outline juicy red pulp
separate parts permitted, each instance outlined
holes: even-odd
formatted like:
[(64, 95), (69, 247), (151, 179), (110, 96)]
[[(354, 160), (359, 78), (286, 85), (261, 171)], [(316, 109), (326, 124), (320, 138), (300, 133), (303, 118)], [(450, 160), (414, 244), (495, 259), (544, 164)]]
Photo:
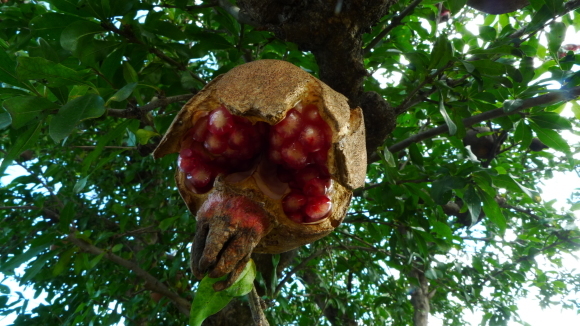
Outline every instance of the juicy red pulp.
[(272, 127), (264, 122), (251, 123), (248, 119), (233, 115), (223, 106), (197, 116), (193, 126), (183, 139), (178, 163), (180, 170), (185, 173), (188, 187), (195, 193), (205, 193), (212, 189), (216, 176), (220, 174), (230, 175), (237, 172), (248, 171), (255, 168), (262, 153), (267, 153), (264, 157), (268, 166), (273, 166), (273, 169), (257, 169), (273, 175), (261, 176), (261, 180), (274, 180), (278, 183), (284, 183), (286, 189), (290, 188), (290, 192), (282, 197), (282, 207), (288, 218), (298, 223), (313, 223), (327, 217), (331, 210), (332, 204), (329, 195), (332, 183), (327, 167), (328, 152), (332, 142), (332, 132), (329, 126), (320, 116), (318, 109), (315, 105), (298, 105), (289, 111), (284, 119)]

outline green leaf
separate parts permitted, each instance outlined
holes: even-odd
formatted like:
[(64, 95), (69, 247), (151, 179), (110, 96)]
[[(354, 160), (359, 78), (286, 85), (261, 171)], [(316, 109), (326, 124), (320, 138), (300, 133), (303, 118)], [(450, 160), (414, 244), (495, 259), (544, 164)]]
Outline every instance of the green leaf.
[(106, 102), (105, 106), (108, 106), (111, 101), (113, 101), (120, 102), (125, 100), (130, 96), (137, 85), (137, 84), (138, 83), (134, 82), (126, 85), (115, 93), (114, 95), (110, 97), (108, 101)]
[(532, 132), (530, 128), (525, 122), (526, 121), (522, 119), (522, 120), (517, 121), (515, 126), (514, 139), (517, 143), (521, 143), (521, 147), (524, 148), (528, 148), (531, 143), (533, 136)]
[(561, 22), (555, 22), (550, 25), (550, 30), (547, 34), (548, 42), (548, 48), (552, 55), (557, 57), (558, 52), (564, 39), (566, 32), (566, 25)]
[(490, 26), (480, 26), (479, 29), (479, 33), (481, 37), (484, 41), (491, 41), (495, 40), (497, 36), (497, 32), (496, 29)]
[(17, 97), (13, 97), (8, 99), (3, 102), (3, 106), (10, 115), (12, 120), (12, 126), (17, 129), (25, 125), (31, 121), (39, 119), (45, 111), (55, 109), (59, 106), (43, 97), (33, 96), (19, 96)]
[(453, 50), (452, 45), (449, 41), (447, 35), (441, 34), (436, 41), (434, 45), (433, 50), (431, 54), (429, 68), (427, 69), (439, 69), (445, 67), (453, 57)]
[(49, 12), (33, 18), (30, 22), (30, 27), (33, 33), (33, 35), (44, 38), (46, 40), (52, 43), (59, 41), (62, 32), (65, 28), (71, 24), (80, 20), (81, 18), (70, 15), (59, 13)]
[(139, 143), (142, 145), (144, 145), (148, 143), (149, 139), (153, 138), (151, 137), (159, 136), (159, 134), (153, 131), (152, 131), (145, 129), (138, 129), (135, 134)]
[(511, 112), (518, 109), (522, 106), (523, 102), (523, 100), (521, 99), (518, 99), (514, 100), (508, 100), (504, 101), (503, 106), (504, 111), (507, 113)]
[(38, 246), (31, 246), (28, 250), (21, 254), (15, 256), (0, 266), (0, 271), (4, 273), (12, 273), (13, 270), (17, 268), (21, 265), (31, 260), (36, 257), (40, 253), (49, 247), (50, 245), (49, 243), (45, 243)]
[(580, 102), (576, 101), (572, 102), (571, 103), (571, 109), (576, 119), (580, 119)]
[(478, 222), (481, 210), (481, 200), (478, 195), (476, 189), (471, 184), (465, 192), (463, 198), (464, 203), (467, 205), (468, 211), (470, 215), (470, 219), (471, 221), (470, 225), (474, 225)]
[(18, 60), (17, 73), (20, 79), (41, 81), (50, 87), (54, 87), (67, 86), (79, 84), (90, 84), (85, 79), (88, 73), (80, 71), (76, 71), (65, 66), (39, 57), (19, 57)]
[(0, 82), (1, 82), (15, 86), (22, 86), (22, 84), (19, 80), (16, 73), (16, 61), (11, 59), (8, 55), (4, 50), (0, 49)]
[(431, 196), (436, 203), (440, 205), (445, 205), (448, 201), (451, 195), (451, 190), (455, 189), (459, 189), (463, 188), (466, 184), (464, 179), (457, 176), (447, 176), (433, 182), (430, 193), (431, 193)]
[(440, 112), (442, 115), (449, 129), (449, 133), (452, 137), (457, 131), (457, 127), (456, 125), (448, 114), (445, 107), (443, 100), (443, 96), (441, 94), (441, 99), (439, 105)]
[(21, 153), (27, 149), (31, 148), (35, 144), (38, 137), (40, 133), (41, 127), (40, 121), (36, 126), (32, 127), (19, 129), (18, 132), (20, 134), (14, 143), (5, 155), (0, 166), (0, 175), (2, 175), (6, 169)]
[(88, 180), (88, 176), (86, 176), (81, 178), (74, 184), (73, 191), (75, 193), (80, 193), (84, 189), (86, 185)]
[(570, 152), (570, 147), (566, 141), (555, 131), (550, 129), (546, 129), (541, 127), (537, 124), (531, 121), (530, 122), (530, 126), (540, 140), (542, 142), (549, 147), (559, 151), (567, 153)]
[(208, 317), (218, 312), (222, 309), (230, 302), (233, 297), (244, 295), (251, 291), (256, 274), (256, 268), (254, 263), (251, 259), (246, 265), (243, 272), (233, 285), (227, 289), (217, 292), (213, 288), (213, 284), (228, 277), (226, 276), (221, 278), (213, 279), (205, 276), (200, 283), (192, 304), (189, 323), (190, 326), (201, 326), (204, 320)]
[(496, 225), (499, 229), (500, 234), (504, 234), (507, 227), (507, 223), (505, 217), (501, 211), (501, 209), (495, 199), (482, 189), (479, 189), (478, 194), (479, 192), (479, 196), (483, 201), (483, 208), (484, 212), (489, 220)]
[(98, 24), (86, 20), (82, 20), (71, 24), (63, 30), (60, 39), (60, 43), (63, 48), (72, 52), (76, 51), (80, 40), (86, 37), (93, 39), (94, 35), (104, 32), (104, 29)]
[(100, 117), (105, 111), (103, 99), (99, 96), (94, 94), (89, 94), (84, 96), (76, 98), (70, 101), (62, 107), (60, 109), (57, 115), (51, 120), (49, 128), (49, 133), (51, 137), (55, 142), (59, 142), (69, 135), (80, 121), (86, 119)]
[(530, 116), (530, 119), (543, 128), (552, 129), (572, 129), (572, 125), (570, 121), (564, 118), (558, 114), (554, 112), (540, 112)]

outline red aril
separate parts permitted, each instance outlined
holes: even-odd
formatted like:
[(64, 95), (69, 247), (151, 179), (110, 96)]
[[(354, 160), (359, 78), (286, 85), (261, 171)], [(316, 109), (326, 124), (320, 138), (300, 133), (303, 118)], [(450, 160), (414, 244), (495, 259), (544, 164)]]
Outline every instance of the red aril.
[(305, 223), (315, 222), (322, 219), (328, 215), (331, 211), (332, 205), (330, 198), (324, 195), (325, 196), (319, 196), (309, 197), (308, 202), (304, 209), (306, 217)]
[(303, 188), (303, 193), (307, 196), (311, 197), (318, 196), (322, 196), (326, 194), (330, 186), (330, 179), (327, 179), (313, 178), (306, 183)]
[(300, 113), (295, 109), (290, 109), (284, 119), (274, 126), (274, 131), (280, 134), (283, 138), (288, 139), (293, 137), (297, 135), (301, 128), (302, 124), (302, 118)]
[(226, 138), (223, 136), (211, 133), (207, 136), (207, 137), (204, 143), (204, 147), (212, 154), (217, 155), (224, 153), (228, 147), (228, 143)]
[(307, 154), (300, 142), (296, 141), (291, 141), (293, 142), (286, 143), (282, 148), (280, 152), (283, 159), (286, 164), (290, 167), (294, 169), (301, 169), (307, 165)]
[(234, 120), (231, 114), (224, 106), (220, 106), (209, 114), (209, 121), (208, 128), (210, 132), (216, 135), (224, 135), (229, 133), (233, 128)]
[(285, 196), (282, 202), (282, 206), (285, 213), (289, 214), (290, 213), (296, 213), (301, 211), (307, 202), (307, 197), (301, 193), (296, 191), (292, 191), (292, 192)]
[(208, 131), (208, 118), (209, 117), (206, 116), (199, 118), (196, 122), (193, 127), (193, 132), (192, 137), (195, 141), (202, 142), (204, 141), (207, 135)]
[(306, 125), (302, 131), (300, 132), (299, 139), (302, 144), (307, 152), (315, 152), (320, 150), (324, 148), (327, 142), (324, 134), (322, 130), (318, 126), (314, 125)]

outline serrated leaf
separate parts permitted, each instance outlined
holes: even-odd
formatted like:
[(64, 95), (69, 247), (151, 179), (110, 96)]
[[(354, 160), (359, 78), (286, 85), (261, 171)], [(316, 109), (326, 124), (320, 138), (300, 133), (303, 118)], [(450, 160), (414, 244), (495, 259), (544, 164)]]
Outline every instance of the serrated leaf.
[(59, 110), (58, 114), (51, 120), (49, 128), (49, 133), (51, 137), (55, 142), (59, 142), (68, 136), (78, 124), (82, 120), (90, 118), (95, 118), (100, 116), (105, 112), (104, 101), (100, 96), (93, 94), (89, 94), (74, 99), (70, 101), (62, 107)]

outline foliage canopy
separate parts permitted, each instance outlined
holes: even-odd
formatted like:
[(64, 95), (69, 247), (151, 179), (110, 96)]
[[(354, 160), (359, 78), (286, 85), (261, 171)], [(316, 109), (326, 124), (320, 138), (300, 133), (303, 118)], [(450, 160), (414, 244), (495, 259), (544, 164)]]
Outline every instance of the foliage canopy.
[[(561, 259), (580, 247), (580, 234), (573, 210), (579, 210), (578, 192), (569, 198), (570, 210), (560, 211), (541, 199), (538, 183), (559, 171), (578, 171), (580, 145), (561, 135), (580, 135), (580, 91), (580, 46), (563, 44), (564, 36), (580, 29), (578, 1), (535, 0), (519, 11), (502, 15), (483, 15), (458, 0), (444, 1), (452, 14), (450, 21), (437, 24), (438, 1), (399, 1), (362, 36), (366, 91), (374, 91), (389, 102), (397, 114), (395, 129), (370, 156), (366, 187), (357, 190), (345, 222), (331, 235), (288, 255), (266, 257), (280, 268), (257, 278), (269, 307), (265, 312), (272, 325), (371, 325), (411, 325), (422, 300), (449, 325), (463, 325), (466, 308), (483, 311), (483, 325), (501, 325), (518, 318), (516, 300), (536, 292), (543, 305), (560, 305), (580, 311), (580, 300), (567, 295), (579, 291), (580, 273)], [(0, 315), (19, 314), (13, 325), (111, 325), (123, 320), (126, 325), (184, 325), (199, 281), (189, 278), (188, 250), (196, 224), (177, 193), (173, 179), (176, 155), (154, 161), (149, 155), (184, 102), (215, 77), (249, 60), (284, 59), (317, 76), (320, 68), (314, 54), (277, 37), (265, 27), (238, 23), (227, 1), (146, 0), (98, 1), (53, 0), (39, 1), (3, 0), (0, 9), (0, 120), (1, 172), (18, 174), (0, 189), (0, 273), (45, 294), (48, 303), (27, 311), (28, 298), (22, 297), (0, 282)], [(470, 126), (488, 126), (498, 140), (500, 153), (491, 159), (478, 161), (461, 142)], [(529, 151), (534, 136), (551, 148), (543, 151)], [(449, 213), (449, 202), (456, 202), (459, 211)], [(467, 27), (476, 24), (478, 33)]]

